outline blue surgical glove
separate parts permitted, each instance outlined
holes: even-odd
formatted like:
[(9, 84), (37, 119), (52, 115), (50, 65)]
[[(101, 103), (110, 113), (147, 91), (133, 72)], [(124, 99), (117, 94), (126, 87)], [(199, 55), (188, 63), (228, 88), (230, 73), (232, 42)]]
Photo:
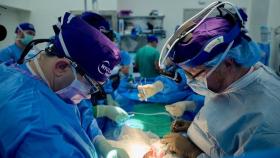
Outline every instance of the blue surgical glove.
[(120, 148), (118, 148), (111, 146), (103, 136), (98, 136), (95, 141), (95, 144), (94, 144), (97, 150), (97, 152), (105, 158), (129, 158), (129, 156), (126, 152), (126, 151)]
[(129, 118), (128, 114), (121, 108), (116, 106), (108, 105), (100, 105), (96, 106), (96, 115), (97, 119), (99, 117), (107, 117), (112, 120), (119, 124), (123, 122)]

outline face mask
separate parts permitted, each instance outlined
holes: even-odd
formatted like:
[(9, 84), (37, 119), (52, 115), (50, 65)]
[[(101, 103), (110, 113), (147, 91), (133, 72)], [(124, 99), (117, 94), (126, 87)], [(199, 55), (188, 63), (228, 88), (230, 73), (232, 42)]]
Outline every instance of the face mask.
[(207, 79), (217, 68), (222, 62), (225, 58), (233, 43), (233, 41), (232, 41), (227, 48), (221, 57), (218, 62), (205, 76), (206, 77), (199, 77), (203, 79), (189, 79), (187, 80), (187, 84), (190, 86), (193, 91), (201, 95), (206, 96), (214, 96), (218, 94), (214, 92), (209, 89), (208, 88), (207, 83)]
[[(91, 95), (89, 94), (90, 88), (90, 86), (88, 86), (77, 79), (77, 75), (76, 72), (72, 66), (71, 68), (74, 74), (74, 78), (75, 78), (70, 85), (56, 92), (61, 98), (70, 100), (75, 104), (81, 103), (79, 102), (84, 99), (89, 99)], [(34, 59), (34, 63), (37, 70), (40, 76), (48, 85), (50, 88), (50, 85), (43, 72), (40, 65), (39, 66), (38, 60), (39, 56)]]
[(75, 78), (70, 85), (56, 92), (61, 98), (66, 99), (70, 99), (74, 104), (78, 104), (84, 99), (89, 99), (90, 97), (89, 90), (90, 92), (90, 86), (87, 85), (83, 83), (77, 79), (77, 75), (76, 72), (72, 66), (72, 70), (74, 74), (74, 78)]
[(226, 55), (223, 55), (217, 65), (215, 65), (209, 72), (208, 71), (206, 75), (201, 77), (200, 76), (196, 77), (199, 79), (191, 79), (187, 78), (187, 84), (191, 87), (193, 91), (201, 95), (208, 96), (213, 96), (219, 94), (212, 91), (208, 88), (207, 82), (207, 78), (214, 72), (223, 60), (225, 56)]
[(24, 37), (21, 39), (20, 40), (22, 44), (26, 46), (27, 44), (33, 40), (34, 36), (32, 35), (30, 35), (26, 33), (24, 33)]
[(21, 43), (26, 46), (26, 45), (32, 41), (34, 37), (33, 35), (28, 34), (24, 32), (20, 26), (18, 26), (18, 28), (24, 35), (24, 37), (20, 39)]
[(187, 83), (189, 85), (192, 90), (198, 94), (205, 96), (208, 95), (206, 96), (212, 95), (210, 96), (216, 95), (216, 93), (212, 91), (209, 88), (208, 90), (207, 82), (207, 78), (205, 78), (202, 80), (193, 79), (189, 80), (188, 78)]

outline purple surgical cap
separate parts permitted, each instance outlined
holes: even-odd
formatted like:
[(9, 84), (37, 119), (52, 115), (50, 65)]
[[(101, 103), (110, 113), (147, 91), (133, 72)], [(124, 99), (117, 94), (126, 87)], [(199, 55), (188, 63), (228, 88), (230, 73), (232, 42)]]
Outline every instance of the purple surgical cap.
[(35, 32), (36, 32), (34, 27), (33, 24), (25, 22), (24, 23), (20, 23), (17, 27), (16, 26), (15, 33), (17, 33), (19, 29), (19, 27), (24, 31), (28, 31), (29, 30)]
[(171, 51), (169, 55), (173, 61), (175, 63), (179, 63), (191, 59), (196, 56), (210, 39), (217, 36), (222, 35), (223, 35), (229, 32), (233, 26), (230, 22), (223, 18), (219, 17), (213, 17), (205, 19), (192, 33), (192, 36), (190, 40), (185, 41), (181, 40), (177, 43), (175, 45)]
[(120, 55), (119, 50), (114, 43), (110, 41), (107, 37), (94, 27), (89, 24), (78, 16), (75, 16), (69, 13), (65, 13), (64, 17), (62, 17), (60, 32), (55, 37), (54, 41), (55, 49), (55, 53), (60, 57), (66, 57), (77, 63), (84, 72), (90, 77), (95, 80), (100, 82), (104, 82), (108, 78), (111, 73), (111, 71), (120, 61)]
[(106, 19), (102, 16), (96, 13), (88, 11), (85, 12), (84, 11), (80, 17), (92, 26), (99, 30), (100, 31), (105, 35), (112, 41), (114, 40), (114, 34), (112, 30), (110, 29), (110, 25)]
[(91, 25), (100, 30), (110, 31), (108, 30), (110, 30), (110, 26), (106, 19), (100, 15), (96, 13), (87, 11), (81, 14), (81, 18), (86, 21)]

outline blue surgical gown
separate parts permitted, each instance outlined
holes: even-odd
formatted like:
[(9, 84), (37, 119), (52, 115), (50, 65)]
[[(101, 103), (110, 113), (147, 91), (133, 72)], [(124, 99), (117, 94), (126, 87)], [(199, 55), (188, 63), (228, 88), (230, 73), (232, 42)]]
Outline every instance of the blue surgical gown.
[(95, 128), (95, 122), (90, 120), (93, 118), (92, 114), (89, 110), (90, 109), (82, 106), (89, 106), (85, 104), (78, 105), (68, 104), (60, 98), (42, 81), (28, 72), (25, 66), (12, 66), (5, 63), (0, 64), (0, 101), (0, 157), (4, 158), (9, 157), (40, 157), (44, 158), (55, 157), (85, 157), (90, 158), (97, 157), (97, 154), (93, 144), (96, 131)]
[(206, 154), (202, 154), (198, 157), (214, 157), (239, 156), (247, 152), (252, 152), (269, 149), (280, 148), (280, 126), (279, 122), (280, 110), (280, 95), (279, 91), (280, 87), (280, 78), (269, 68), (258, 62), (254, 67), (254, 71), (245, 75), (241, 78), (232, 84), (221, 94), (208, 94), (205, 99), (205, 104), (196, 116), (188, 130), (188, 137)]
[(14, 44), (11, 45), (7, 47), (0, 50), (0, 63), (10, 60), (17, 61), (20, 57), (23, 50), (14, 43)]

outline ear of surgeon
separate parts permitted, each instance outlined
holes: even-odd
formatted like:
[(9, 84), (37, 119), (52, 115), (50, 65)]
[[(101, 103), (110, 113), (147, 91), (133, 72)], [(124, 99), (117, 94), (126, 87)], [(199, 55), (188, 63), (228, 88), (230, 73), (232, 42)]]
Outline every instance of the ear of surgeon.
[(51, 57), (43, 53), (39, 56), (39, 57), (35, 58), (33, 62), (30, 64), (38, 75), (42, 78), (49, 87), (55, 91), (58, 95), (64, 99), (68, 100), (72, 100), (73, 103), (77, 104), (83, 99), (90, 98), (90, 84), (78, 73), (76, 71), (69, 60), (65, 58)]

